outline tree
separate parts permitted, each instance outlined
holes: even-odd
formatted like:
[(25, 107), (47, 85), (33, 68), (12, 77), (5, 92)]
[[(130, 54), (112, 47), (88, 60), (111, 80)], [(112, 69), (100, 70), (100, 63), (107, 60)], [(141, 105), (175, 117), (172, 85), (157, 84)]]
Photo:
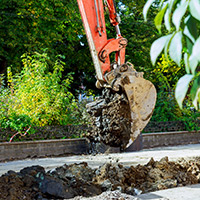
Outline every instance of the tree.
[[(82, 85), (86, 86), (86, 90), (91, 89), (96, 92), (100, 92), (95, 87), (95, 72), (85, 34), (78, 7), (77, 2), (73, 0), (33, 0), (29, 1), (21, 0), (2, 0), (0, 7), (0, 25), (1, 29), (0, 34), (0, 64), (1, 68), (0, 73), (4, 71), (8, 66), (12, 66), (12, 73), (20, 72), (23, 66), (21, 62), (21, 55), (28, 53), (32, 54), (36, 51), (42, 53), (44, 48), (51, 59), (49, 61), (53, 71), (53, 64), (56, 59), (56, 55), (61, 54), (62, 55), (62, 61), (66, 63), (64, 70), (63, 75), (67, 75), (69, 72), (73, 72), (74, 80), (72, 84), (71, 91), (75, 94), (77, 90), (81, 90), (80, 86)], [(152, 77), (150, 75), (153, 67), (150, 65), (149, 52), (152, 41), (156, 39), (158, 35), (155, 30), (152, 22), (144, 23), (142, 15), (142, 6), (145, 1), (134, 0), (136, 1), (128, 0), (117, 1), (118, 6), (117, 7), (122, 19), (122, 23), (120, 24), (122, 35), (129, 40), (126, 53), (126, 61), (132, 62), (137, 70), (146, 72), (145, 75), (148, 79)], [(107, 15), (106, 17), (108, 38), (116, 38), (115, 28), (111, 26)], [(155, 15), (155, 10), (157, 9), (151, 8), (151, 20)], [(124, 5), (124, 9), (118, 7), (123, 5)]]
[[(0, 73), (6, 73), (6, 69), (8, 66), (12, 66), (12, 73), (20, 72), (23, 66), (21, 62), (21, 56), (25, 53), (43, 52), (43, 49), (47, 49), (46, 51), (52, 60), (50, 61), (53, 69), (53, 64), (56, 59), (56, 55), (60, 54), (63, 55), (63, 61), (66, 62), (64, 74), (65, 75), (70, 72), (74, 72), (74, 82), (75, 86), (71, 88), (78, 88), (80, 85), (80, 76), (84, 76), (83, 73), (87, 68), (87, 74), (85, 75), (88, 79), (91, 86), (90, 81), (95, 82), (94, 71), (92, 63), (92, 59), (90, 59), (89, 47), (86, 45), (86, 37), (78, 37), (84, 35), (84, 32), (78, 7), (77, 2), (73, 0), (33, 0), (29, 1), (21, 0), (2, 0), (0, 6), (0, 25), (1, 29), (0, 34)], [(92, 80), (87, 77), (94, 77)], [(80, 44), (85, 44), (84, 47)]]
[[(154, 20), (155, 25), (160, 34), (164, 28), (162, 24), (164, 19), (164, 25), (168, 32), (168, 34), (164, 35), (152, 43), (150, 54), (152, 63), (155, 64), (158, 57), (163, 50), (167, 59), (169, 55), (180, 67), (181, 60), (184, 60), (186, 74), (180, 78), (178, 82), (176, 87), (175, 94), (178, 104), (182, 108), (183, 101), (188, 92), (191, 98), (196, 109), (199, 109), (200, 97), (200, 75), (199, 71), (200, 53), (200, 0), (160, 0), (159, 11), (156, 16)], [(147, 13), (150, 7), (154, 5), (155, 0), (148, 0), (143, 8), (143, 12), (145, 20), (147, 19)]]
[(27, 52), (31, 53), (42, 49), (47, 48), (51, 55), (55, 55), (62, 52), (65, 53), (66, 51), (70, 53), (74, 50), (73, 45), (76, 41), (77, 43), (81, 40), (76, 36), (81, 33), (81, 28), (79, 28), (81, 24), (81, 20), (79, 14), (75, 8), (73, 1), (63, 0), (34, 0), (30, 1), (20, 0), (10, 0), (12, 1), (2, 0), (0, 7), (0, 25), (1, 29), (0, 36), (0, 57), (1, 67), (3, 62), (8, 66), (12, 64), (16, 71), (21, 71), (19, 59), (21, 60), (20, 56), (24, 53)]

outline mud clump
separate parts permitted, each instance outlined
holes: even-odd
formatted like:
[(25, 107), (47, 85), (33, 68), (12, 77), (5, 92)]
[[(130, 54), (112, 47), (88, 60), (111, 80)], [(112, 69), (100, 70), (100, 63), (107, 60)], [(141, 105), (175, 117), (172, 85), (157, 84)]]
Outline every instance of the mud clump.
[(33, 199), (38, 195), (39, 189), (37, 180), (36, 176), (39, 172), (44, 174), (45, 172), (43, 168), (39, 166), (34, 166), (30, 168), (26, 168), (22, 169), (19, 173), (17, 173), (13, 171), (9, 171), (5, 174), (0, 177), (0, 199), (16, 200), (17, 199)]
[[(116, 195), (123, 193), (133, 196), (137, 194), (158, 190), (194, 184), (200, 182), (200, 161), (196, 160), (190, 161), (182, 160), (175, 162), (169, 161), (167, 156), (159, 161), (154, 161), (153, 158), (145, 165), (125, 167), (119, 163), (107, 163), (101, 166), (97, 169), (92, 169), (85, 163), (66, 165), (62, 166), (50, 171), (46, 172), (42, 166), (35, 166), (24, 168), (19, 172), (9, 171), (0, 177), (0, 199), (6, 199), (10, 200), (21, 199), (33, 200), (57, 199), (70, 199), (76, 197), (75, 199), (82, 199), (77, 196), (88, 197), (94, 196), (102, 194), (114, 195), (114, 193), (109, 194), (109, 191), (115, 191)], [(131, 199), (128, 196), (127, 199)]]
[(96, 143), (101, 142), (112, 147), (119, 147), (123, 150), (126, 146), (129, 141), (131, 132), (131, 114), (129, 106), (128, 100), (124, 93), (117, 93), (110, 89), (106, 88), (102, 92), (102, 96), (95, 101), (86, 105), (87, 111), (91, 117), (91, 127), (88, 132), (86, 136), (91, 142)]
[(155, 162), (152, 158), (147, 165), (139, 165), (135, 167), (133, 166), (126, 168), (119, 164), (106, 164), (102, 166), (96, 171), (96, 175), (93, 180), (100, 185), (103, 189), (114, 190), (119, 190), (124, 193), (135, 195), (137, 189), (143, 192), (148, 192), (153, 191), (170, 188), (198, 183), (200, 179), (199, 178), (200, 173), (199, 171), (200, 167), (200, 163), (195, 163), (196, 167), (195, 172), (191, 170), (191, 166), (195, 164), (186, 162), (185, 165), (181, 165), (180, 163), (170, 162), (167, 157)]

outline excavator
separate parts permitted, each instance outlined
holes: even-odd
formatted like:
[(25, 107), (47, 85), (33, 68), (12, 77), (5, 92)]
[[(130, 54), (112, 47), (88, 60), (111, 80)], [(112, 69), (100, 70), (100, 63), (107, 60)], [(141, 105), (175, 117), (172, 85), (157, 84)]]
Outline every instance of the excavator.
[[(88, 112), (91, 116), (91, 129), (88, 134), (89, 139), (95, 142), (101, 142), (112, 147), (120, 147), (123, 151), (130, 146), (137, 138), (148, 123), (152, 115), (155, 106), (157, 93), (153, 84), (149, 81), (143, 78), (143, 72), (137, 72), (132, 64), (128, 62), (125, 62), (125, 50), (128, 42), (126, 38), (122, 37), (119, 26), (120, 22), (120, 17), (116, 10), (116, 6), (114, 0), (87, 0), (77, 0), (91, 54), (96, 73), (96, 86), (98, 89), (102, 89), (102, 96), (98, 97), (94, 102), (89, 103), (86, 105)], [(106, 8), (109, 12), (109, 19), (111, 24), (115, 27), (116, 33), (116, 38), (108, 39), (106, 30), (105, 15), (104, 15)], [(111, 63), (111, 53), (114, 53), (114, 61)]]

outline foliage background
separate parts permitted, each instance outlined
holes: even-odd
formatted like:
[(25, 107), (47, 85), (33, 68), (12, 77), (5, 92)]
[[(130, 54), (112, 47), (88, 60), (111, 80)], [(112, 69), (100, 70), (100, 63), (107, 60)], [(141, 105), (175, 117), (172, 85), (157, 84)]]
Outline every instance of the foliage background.
[[(1, 29), (0, 36), (0, 61), (1, 69), (0, 71), (6, 73), (6, 68), (12, 65), (12, 73), (20, 72), (22, 68), (22, 64), (20, 58), (22, 54), (27, 53), (41, 52), (42, 49), (46, 49), (49, 56), (55, 62), (55, 56), (59, 54), (64, 55), (63, 60), (66, 64), (64, 68), (64, 75), (70, 72), (74, 72), (73, 76), (74, 79), (71, 90), (73, 93), (81, 89), (80, 87), (82, 83), (87, 89), (93, 89), (96, 93), (95, 82), (95, 73), (86, 38), (78, 8), (77, 2), (73, 0), (34, 0), (30, 1), (20, 0), (2, 0), (0, 7), (0, 25)], [(121, 30), (123, 36), (127, 38), (129, 42), (126, 55), (126, 60), (134, 63), (135, 67), (143, 71), (151, 72), (151, 65), (149, 61), (149, 53), (150, 45), (157, 35), (152, 23), (144, 23), (142, 15), (142, 6), (144, 5), (144, 1), (136, 1), (124, 0), (116, 2), (118, 6), (122, 21)], [(110, 38), (115, 37), (115, 29), (111, 26), (108, 18), (108, 14), (106, 14), (106, 21), (108, 29), (108, 37)]]
[(199, 11), (200, 7), (200, 1), (194, 0), (159, 0), (161, 1), (153, 0), (148, 0), (145, 5), (143, 10), (144, 18), (147, 19), (147, 13), (149, 9), (155, 2), (159, 2), (158, 11), (154, 20), (157, 29), (160, 34), (165, 27), (168, 33), (164, 32), (162, 36), (158, 40), (154, 41), (151, 47), (151, 60), (154, 65), (156, 61), (161, 52), (164, 51), (166, 58), (169, 57), (176, 62), (176, 64), (180, 66), (181, 61), (184, 62), (184, 66), (186, 74), (181, 77), (178, 82), (176, 87), (175, 94), (178, 103), (181, 109), (182, 108), (187, 92), (189, 97), (192, 101), (194, 107), (198, 110), (200, 109), (200, 75), (199, 71), (200, 55), (200, 15)]
[(7, 74), (8, 88), (3, 86), (3, 82), (1, 88), (0, 103), (1, 107), (0, 114), (0, 123), (2, 128), (9, 128), (17, 131), (24, 132), (31, 126), (36, 126), (40, 127), (50, 125), (65, 125), (86, 123), (82, 109), (76, 101), (73, 94), (69, 91), (70, 85), (73, 80), (71, 74), (69, 74), (63, 78), (62, 73), (64, 67), (64, 63), (58, 58), (54, 63), (52, 73), (50, 70), (50, 66), (48, 63), (50, 59), (44, 51), (42, 54), (36, 53), (32, 55), (23, 54), (22, 58), (23, 66), (22, 71), (13, 76), (9, 67)]
[[(32, 0), (28, 1), (22, 0), (2, 0), (0, 6), (0, 74), (3, 73), (8, 78), (1, 78), (0, 107), (1, 126), (8, 127), (18, 130), (23, 130), (33, 124), (38, 125), (57, 124), (86, 123), (85, 110), (76, 100), (79, 93), (88, 93), (91, 91), (97, 95), (102, 91), (95, 89), (95, 73), (80, 15), (76, 1), (72, 0)], [(154, 18), (158, 11), (159, 1), (154, 1), (154, 3), (149, 9), (148, 22), (144, 22), (143, 17), (143, 7), (146, 1), (144, 0), (116, 0), (117, 8), (120, 14), (122, 22), (120, 26), (123, 37), (127, 38), (129, 42), (126, 51), (126, 61), (132, 62), (135, 66), (136, 70), (145, 72), (145, 78), (153, 82), (156, 87), (158, 94), (158, 98), (155, 111), (152, 120), (157, 121), (185, 120), (192, 116), (197, 116), (191, 109), (180, 110), (175, 100), (174, 93), (176, 82), (184, 73), (183, 65), (179, 66), (171, 60), (165, 59), (162, 55), (158, 57), (159, 61), (155, 67), (151, 65), (149, 53), (152, 42), (160, 36), (154, 25)], [(108, 13), (106, 13), (107, 34), (109, 38), (115, 37), (115, 30), (110, 24), (108, 17)], [(191, 108), (191, 102), (188, 98), (187, 106)], [(52, 96), (55, 102), (52, 102)]]

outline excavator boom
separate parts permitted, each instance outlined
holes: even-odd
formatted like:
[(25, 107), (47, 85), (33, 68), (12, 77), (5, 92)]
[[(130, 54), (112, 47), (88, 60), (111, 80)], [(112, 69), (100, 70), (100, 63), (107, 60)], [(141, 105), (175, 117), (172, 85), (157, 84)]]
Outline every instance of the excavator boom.
[(114, 0), (106, 0), (106, 3), (109, 10), (109, 15), (111, 23), (116, 27), (117, 33), (117, 39), (107, 39), (107, 35), (106, 30), (104, 12), (104, 8), (102, 0), (77, 0), (82, 18), (87, 37), (88, 42), (95, 67), (97, 78), (100, 82), (105, 82), (104, 73), (111, 71), (111, 66), (109, 57), (109, 53), (116, 52), (116, 61), (118, 61), (118, 64), (124, 64), (125, 60), (125, 48), (127, 44), (127, 40), (121, 37), (119, 27), (119, 23), (117, 20), (118, 18), (113, 1)]
[[(87, 105), (90, 114), (92, 115), (95, 133), (93, 133), (94, 137), (99, 138), (98, 140), (103, 142), (111, 146), (119, 146), (123, 149), (127, 148), (138, 136), (151, 118), (154, 108), (156, 100), (156, 91), (154, 86), (150, 81), (143, 79), (143, 72), (138, 72), (134, 69), (133, 65), (129, 63), (125, 63), (125, 49), (127, 45), (127, 40), (121, 36), (119, 26), (120, 20), (116, 10), (116, 8), (114, 0), (104, 0), (104, 4), (101, 0), (77, 0), (87, 38), (96, 72), (97, 81), (96, 84), (97, 88), (103, 88), (104, 99)], [(109, 9), (109, 17), (111, 24), (115, 27), (117, 38), (108, 39), (107, 37), (104, 13), (104, 5)], [(106, 110), (111, 110), (108, 112), (113, 113), (116, 106), (117, 106), (117, 114), (110, 117), (110, 121), (108, 124), (108, 114)], [(109, 55), (113, 52), (115, 52), (115, 60), (111, 64)], [(117, 126), (115, 117), (121, 119)], [(109, 95), (113, 96), (113, 100), (109, 96), (109, 102), (107, 96)], [(108, 135), (113, 138), (112, 140), (108, 139)], [(128, 112), (124, 114), (125, 107)]]

